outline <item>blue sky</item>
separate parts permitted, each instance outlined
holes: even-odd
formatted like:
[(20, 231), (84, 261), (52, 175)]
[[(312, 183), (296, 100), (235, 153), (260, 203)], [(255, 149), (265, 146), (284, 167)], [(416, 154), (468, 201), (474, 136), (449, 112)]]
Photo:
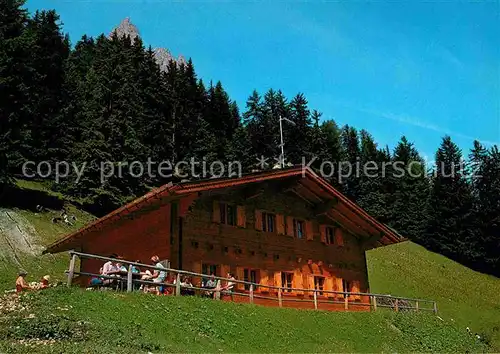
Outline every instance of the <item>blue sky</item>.
[(334, 118), (340, 125), (347, 124), (371, 132), (379, 145), (393, 147), (403, 134), (416, 145), (422, 154), (432, 160), (443, 134), (449, 134), (467, 154), (475, 138), (487, 145), (500, 142), (500, 4), (496, 1), (461, 2), (435, 1), (359, 1), (355, 2), (243, 1), (95, 1), (27, 0), (27, 9), (56, 9), (73, 44), (84, 34), (96, 36), (102, 32), (106, 34), (124, 18), (129, 17), (138, 28), (146, 45), (168, 48), (175, 56), (182, 54), (193, 59), (198, 74), (205, 82), (221, 80), (232, 99), (236, 100), (243, 112), (247, 98), (255, 88), (262, 94), (270, 88), (281, 89), (288, 98), (302, 91), (312, 107), (324, 113), (322, 118)]

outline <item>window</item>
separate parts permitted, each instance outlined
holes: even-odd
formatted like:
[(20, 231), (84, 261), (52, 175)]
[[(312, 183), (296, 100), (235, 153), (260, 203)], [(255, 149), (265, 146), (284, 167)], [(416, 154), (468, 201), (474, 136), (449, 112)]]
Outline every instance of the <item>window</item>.
[(232, 225), (232, 226), (236, 225), (236, 207), (233, 205), (228, 204), (224, 203), (220, 203), (220, 222), (223, 224)]
[(267, 213), (263, 212), (265, 213), (262, 213), (262, 221), (263, 225), (262, 230), (264, 231), (271, 232), (275, 232), (276, 228), (276, 216), (273, 214)]
[(294, 236), (298, 238), (298, 239), (302, 239), (304, 235), (304, 221), (300, 220), (294, 219)]
[[(249, 282), (256, 284), (260, 281), (258, 274), (259, 276), (259, 271), (254, 269), (244, 269), (244, 281)], [(250, 284), (244, 284), (245, 291), (246, 290), (250, 290)], [(254, 291), (257, 290), (257, 285), (254, 285)]]
[[(349, 292), (350, 286), (350, 282), (344, 279), (342, 280), (343, 292)], [(347, 297), (349, 297), (348, 293), (346, 296)]]
[(291, 292), (293, 276), (293, 273), (283, 272), (281, 274), (281, 287), (284, 288), (286, 292)]
[[(209, 275), (213, 275), (211, 274), (217, 275), (217, 267), (216, 265), (208, 264), (202, 264), (202, 274)], [(209, 277), (203, 277), (202, 282), (204, 284), (208, 281)]]
[(319, 276), (315, 276), (314, 279), (314, 288), (319, 291), (319, 295), (323, 295), (324, 285), (325, 280), (324, 277)]
[(326, 244), (334, 244), (334, 228), (332, 227), (326, 227), (325, 231), (326, 235)]

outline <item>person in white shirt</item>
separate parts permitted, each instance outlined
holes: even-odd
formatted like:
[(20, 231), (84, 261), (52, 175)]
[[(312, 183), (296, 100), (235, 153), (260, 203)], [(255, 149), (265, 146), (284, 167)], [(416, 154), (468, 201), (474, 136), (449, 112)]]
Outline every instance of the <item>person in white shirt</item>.
[(233, 290), (234, 286), (235, 283), (233, 281), (235, 280), (234, 276), (230, 273), (228, 273), (227, 276), (227, 278), (229, 278), (226, 285), (222, 288), (222, 290), (226, 291), (230, 291), (229, 292)]
[[(118, 271), (119, 270), (116, 265), (117, 264), (113, 261), (108, 261), (103, 265), (102, 270), (102, 275), (115, 276), (113, 273)], [(114, 279), (104, 278), (103, 285), (110, 285), (114, 283)], [(115, 254), (111, 254), (108, 258), (117, 258), (119, 257)]]
[[(155, 269), (152, 275), (153, 282), (158, 283), (162, 283), (165, 281), (166, 275), (166, 271), (160, 271), (156, 269)], [(162, 263), (160, 263), (159, 257), (156, 255), (150, 258), (155, 267), (160, 268), (166, 269)]]

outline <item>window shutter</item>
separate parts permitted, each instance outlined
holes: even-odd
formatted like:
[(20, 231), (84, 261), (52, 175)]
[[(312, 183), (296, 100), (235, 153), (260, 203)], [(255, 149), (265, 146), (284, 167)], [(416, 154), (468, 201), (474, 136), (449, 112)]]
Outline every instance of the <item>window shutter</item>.
[(294, 235), (294, 228), (293, 217), (291, 216), (287, 216), (286, 221), (286, 229), (287, 227), (286, 234), (289, 236), (293, 237)]
[(285, 222), (284, 215), (280, 214), (276, 214), (277, 229), (277, 233), (281, 235), (284, 235), (285, 233)]
[[(315, 289), (314, 282), (314, 275), (309, 274), (308, 277), (308, 287), (310, 290), (314, 290)], [(308, 293), (309, 295), (313, 295), (313, 293), (311, 292)]]
[[(343, 283), (342, 278), (335, 277), (335, 289), (333, 290), (341, 292), (343, 291)], [(336, 294), (337, 297), (342, 298), (343, 298), (344, 295), (342, 294)]]
[(320, 230), (321, 242), (326, 243), (327, 239), (326, 241), (326, 225), (320, 225)]
[[(351, 290), (349, 291), (356, 293), (356, 292), (360, 292), (360, 288), (359, 283), (360, 285), (359, 281), (352, 281)], [(362, 297), (359, 295), (353, 295), (353, 298), (355, 299), (359, 299)]]
[[(303, 288), (303, 280), (302, 273), (299, 269), (295, 269), (294, 272), (292, 283), (292, 287), (295, 288)], [(293, 291), (297, 294), (303, 294), (303, 291)]]
[[(282, 287), (283, 285), (281, 283), (281, 272), (275, 272), (274, 275), (274, 286), (278, 287)], [(275, 291), (278, 291), (278, 289), (275, 289)]]
[[(326, 277), (324, 286), (326, 291), (333, 291), (334, 289), (334, 279), (331, 277)], [(334, 295), (330, 293), (325, 294), (330, 297), (331, 297)]]
[(342, 229), (338, 228), (335, 228), (335, 241), (338, 246), (342, 246), (344, 245), (343, 240), (343, 234)]
[(219, 201), (214, 200), (213, 202), (213, 206), (212, 221), (216, 223), (220, 223), (220, 205)]
[(305, 221), (305, 227), (306, 239), (309, 240), (313, 240), (313, 226), (311, 221)]
[(255, 210), (255, 229), (258, 230), (262, 231), (262, 211), (260, 210)]
[(245, 207), (243, 206), (237, 206), (237, 226), (242, 227), (246, 227), (246, 218)]
[[(241, 281), (245, 280), (244, 277), (244, 268), (240, 267), (237, 267), (236, 270), (236, 276), (237, 280), (241, 280)], [(242, 283), (236, 283), (236, 288), (240, 290), (244, 290), (244, 284)]]
[(269, 288), (267, 288), (267, 285), (269, 285), (269, 279), (268, 272), (264, 270), (261, 270), (260, 275), (260, 283), (262, 287), (261, 288), (262, 291), (269, 291)]

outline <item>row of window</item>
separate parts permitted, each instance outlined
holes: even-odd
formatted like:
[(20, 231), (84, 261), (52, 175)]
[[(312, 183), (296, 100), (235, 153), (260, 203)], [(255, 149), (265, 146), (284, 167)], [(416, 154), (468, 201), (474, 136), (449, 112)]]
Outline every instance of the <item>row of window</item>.
[[(273, 285), (283, 288), (283, 292), (291, 293), (293, 288), (293, 282), (295, 275), (293, 272), (287, 272), (285, 271), (280, 274), (277, 279), (279, 283)], [(241, 280), (252, 283), (257, 284), (261, 283), (261, 275), (259, 269), (243, 268), (242, 276)], [(323, 276), (314, 275), (313, 278), (314, 289), (317, 290), (319, 295), (323, 295), (325, 288), (325, 277)], [(217, 265), (202, 264), (202, 274), (213, 275), (211, 274), (217, 275), (219, 274)], [(350, 292), (352, 284), (348, 281), (342, 278), (342, 292)], [(244, 289), (248, 291), (250, 288), (250, 284), (244, 284)], [(254, 286), (254, 291), (258, 290), (259, 286)], [(202, 280), (205, 281), (209, 279), (207, 278)]]
[[(275, 233), (277, 232), (276, 219), (276, 214), (268, 213), (266, 212), (262, 212), (262, 231), (268, 232)], [(299, 239), (303, 239), (305, 236), (305, 221), (293, 218), (292, 226), (294, 231), (292, 232), (293, 236)], [(288, 234), (288, 230), (285, 229), (290, 226), (286, 224), (284, 232)]]
[[(235, 226), (245, 221), (238, 222), (238, 209), (236, 206), (226, 203), (219, 203), (214, 207), (218, 209), (219, 218), (217, 221), (223, 224)], [(306, 230), (305, 221), (299, 219), (293, 218), (291, 223), (284, 223), (283, 228), (284, 228), (283, 233), (299, 239), (302, 239), (308, 236), (312, 239), (312, 235), (306, 235), (306, 232), (312, 233), (312, 230)], [(260, 212), (261, 216), (260, 221), (261, 225), (256, 226), (263, 231), (273, 233), (277, 233), (278, 231), (276, 213)], [(335, 245), (333, 244), (343, 245), (342, 237), (335, 234), (335, 228), (330, 226), (325, 226), (322, 236), (322, 241), (328, 244)], [(294, 230), (288, 230), (288, 228), (292, 228)]]

